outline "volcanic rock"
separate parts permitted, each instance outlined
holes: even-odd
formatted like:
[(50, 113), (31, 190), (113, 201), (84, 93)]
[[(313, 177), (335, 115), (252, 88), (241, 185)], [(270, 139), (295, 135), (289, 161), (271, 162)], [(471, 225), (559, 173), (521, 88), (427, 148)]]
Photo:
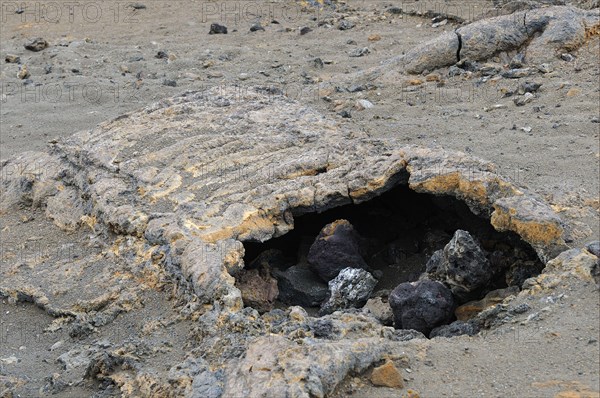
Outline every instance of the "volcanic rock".
[(24, 45), (25, 49), (35, 52), (38, 52), (48, 47), (48, 42), (42, 38), (38, 37), (30, 40), (26, 43)]
[(257, 269), (247, 270), (249, 271), (241, 270), (236, 281), (236, 286), (240, 289), (245, 306), (250, 306), (256, 309), (260, 312), (265, 312), (273, 309), (274, 302), (279, 293), (276, 279), (270, 276), (268, 272), (262, 272)]
[(227, 34), (228, 32), (228, 30), (226, 26), (218, 24), (219, 23), (212, 23), (210, 27), (209, 35), (210, 34)]
[(453, 294), (463, 299), (469, 296), (470, 293), (484, 286), (489, 282), (491, 275), (491, 269), (490, 264), (484, 252), (479, 245), (467, 231), (461, 230), (457, 230), (451, 240), (445, 247), (442, 252), (436, 252), (428, 262), (426, 267), (429, 273), (435, 274), (434, 278), (440, 280), (450, 288)]
[(368, 299), (373, 289), (378, 281), (368, 272), (363, 269), (349, 268), (344, 268), (339, 272), (338, 276), (329, 282), (329, 295), (328, 300), (323, 303), (320, 310), (320, 314), (328, 314), (338, 310), (350, 308), (358, 308), (364, 305)]
[(454, 308), (455, 306), (451, 291), (440, 282), (428, 280), (413, 282), (406, 282), (399, 285), (392, 291), (389, 297), (389, 303), (394, 313), (394, 327), (397, 329), (414, 329), (427, 335), (433, 328), (449, 322), (454, 316)]
[(458, 320), (448, 325), (444, 325), (434, 328), (431, 332), (429, 336), (430, 338), (439, 337), (453, 337), (461, 335), (466, 335), (473, 336), (479, 332), (479, 327), (473, 322), (465, 322), (461, 320)]
[(283, 271), (275, 271), (273, 276), (278, 280), (279, 294), (279, 300), (290, 305), (298, 305), (306, 307), (313, 307), (320, 306), (322, 302), (326, 299), (329, 290), (326, 284), (309, 268), (303, 265), (295, 265)]
[(345, 268), (359, 268), (366, 269), (367, 265), (361, 254), (360, 243), (360, 237), (352, 225), (346, 220), (338, 220), (325, 226), (320, 232), (310, 249), (308, 255), (308, 262), (316, 273), (325, 281), (329, 281), (337, 276), (340, 271)]

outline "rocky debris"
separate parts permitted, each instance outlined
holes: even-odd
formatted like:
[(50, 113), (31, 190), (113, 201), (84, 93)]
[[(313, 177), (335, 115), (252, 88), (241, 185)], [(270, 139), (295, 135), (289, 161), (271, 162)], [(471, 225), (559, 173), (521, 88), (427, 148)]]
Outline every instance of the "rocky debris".
[(586, 250), (591, 253), (598, 257), (600, 257), (600, 241), (595, 241), (588, 243), (585, 247)]
[(7, 54), (5, 57), (5, 62), (8, 63), (20, 63), (20, 57), (15, 55)]
[(523, 53), (519, 52), (512, 58), (509, 64), (509, 68), (512, 69), (516, 69), (523, 68), (525, 65), (525, 56)]
[(369, 48), (368, 47), (364, 47), (362, 48), (357, 48), (352, 50), (348, 52), (348, 55), (351, 57), (361, 57), (369, 54), (370, 52)]
[(363, 269), (349, 268), (343, 268), (335, 278), (328, 283), (329, 289), (329, 294), (328, 299), (321, 305), (320, 314), (329, 314), (335, 311), (351, 308), (359, 308), (363, 306), (369, 298), (372, 291), (377, 283), (377, 280), (368, 272)]
[(401, 8), (396, 6), (393, 6), (386, 9), (386, 12), (395, 15), (401, 15), (403, 12)]
[(374, 368), (371, 374), (370, 379), (371, 383), (376, 386), (386, 387), (391, 388), (400, 389), (404, 388), (404, 381), (402, 375), (399, 370), (394, 364), (391, 360), (387, 360), (383, 365)]
[(251, 31), (249, 32), (265, 31), (265, 28), (261, 25), (262, 24), (258, 22), (253, 24), (252, 24), (249, 30)]
[(38, 52), (43, 50), (49, 46), (48, 42), (39, 36), (38, 38), (31, 39), (27, 42), (24, 45), (25, 49), (30, 50), (28, 51)]
[(413, 329), (428, 335), (433, 328), (449, 322), (453, 319), (455, 306), (452, 292), (440, 282), (428, 280), (422, 280), (415, 282), (406, 282), (399, 285), (392, 291), (389, 297), (389, 302), (394, 314), (394, 327), (397, 329)]
[(466, 303), (456, 308), (455, 312), (456, 318), (460, 321), (465, 321), (474, 317), (483, 310), (500, 303), (506, 298), (512, 295), (516, 295), (519, 291), (519, 287), (515, 286), (509, 286), (511, 287), (495, 290), (487, 293), (483, 299)]
[(525, 81), (527, 82), (522, 82), (519, 86), (518, 91), (517, 89), (518, 94), (522, 95), (528, 93), (534, 93), (538, 91), (542, 85), (542, 84), (537, 82), (533, 82)]
[(534, 73), (534, 70), (530, 68), (521, 68), (517, 69), (512, 69), (502, 72), (502, 77), (512, 79), (517, 79), (529, 76)]
[(388, 326), (392, 326), (394, 314), (388, 302), (384, 302), (381, 297), (375, 297), (369, 299), (363, 308), (363, 312), (371, 315), (376, 319), (383, 325)]
[(446, 337), (446, 338), (464, 335), (472, 336), (478, 333), (480, 329), (475, 322), (465, 322), (461, 320), (457, 320), (447, 325), (443, 325), (435, 328), (430, 332), (429, 338), (440, 337)]
[(326, 298), (329, 290), (327, 285), (308, 267), (303, 265), (295, 265), (283, 271), (275, 270), (274, 275), (278, 282), (279, 292), (279, 300), (290, 305), (299, 305), (305, 307), (315, 307), (320, 306)]
[[(399, 56), (387, 62), (386, 65), (378, 68), (381, 73), (389, 69), (389, 64), (400, 64), (407, 73), (417, 74), (452, 65), (461, 60), (484, 61), (501, 52), (525, 48), (522, 58), (534, 63), (546, 62), (554, 58), (556, 53), (562, 50), (576, 49), (584, 43), (587, 27), (597, 24), (599, 14), (598, 10), (583, 10), (568, 6), (554, 6), (478, 20), (453, 31), (447, 32), (408, 51), (405, 55)], [(516, 72), (506, 74), (516, 77)], [(512, 65), (516, 66), (524, 62), (517, 62)]]
[(26, 65), (22, 65), (19, 69), (18, 73), (17, 74), (17, 78), (22, 79), (20, 80), (26, 79), (30, 77), (30, 73)]
[(209, 34), (227, 34), (228, 32), (228, 30), (226, 26), (218, 24), (219, 23), (212, 23), (210, 27)]
[(531, 261), (525, 261), (519, 260), (512, 264), (506, 272), (505, 276), (505, 280), (507, 285), (520, 287), (527, 279), (536, 275), (541, 271), (541, 267), (535, 262)]
[(239, 272), (236, 281), (236, 286), (239, 288), (245, 305), (254, 308), (260, 312), (272, 311), (275, 300), (278, 296), (279, 292), (278, 287), (277, 280), (271, 276), (268, 270), (250, 269), (252, 270), (243, 270)]
[(373, 108), (374, 106), (371, 102), (365, 99), (361, 99), (357, 101), (354, 108), (359, 111), (361, 111), (367, 109)]
[(160, 59), (168, 59), (169, 55), (166, 50), (159, 50), (155, 56), (155, 58)]
[(338, 220), (325, 226), (321, 231), (310, 248), (307, 259), (312, 268), (323, 280), (327, 282), (336, 277), (341, 270), (345, 268), (359, 268), (366, 269), (367, 265), (362, 256), (360, 245), (360, 237), (352, 225), (346, 220)]
[(300, 35), (304, 35), (312, 31), (312, 29), (308, 27), (302, 27), (300, 30)]
[(566, 53), (562, 53), (560, 57), (563, 61), (570, 62), (574, 61), (576, 59), (572, 54)]
[(355, 24), (352, 22), (345, 19), (344, 19), (340, 21), (338, 25), (338, 29), (343, 31), (344, 30), (349, 30), (353, 28), (354, 28)]
[(440, 280), (450, 288), (453, 294), (462, 299), (469, 297), (471, 293), (484, 286), (489, 282), (492, 274), (490, 264), (484, 251), (471, 235), (467, 231), (461, 230), (457, 230), (449, 243), (444, 247), (443, 251), (435, 253), (428, 262), (426, 267), (435, 279)]
[(177, 87), (177, 83), (176, 80), (170, 79), (167, 79), (163, 80), (163, 85), (171, 87)]
[(535, 95), (530, 92), (526, 92), (524, 95), (517, 97), (516, 96), (513, 100), (516, 106), (523, 106), (527, 104), (532, 101), (535, 97)]
[(547, 63), (543, 63), (538, 66), (538, 69), (540, 72), (545, 74), (550, 73), (554, 71), (553, 67), (549, 64)]

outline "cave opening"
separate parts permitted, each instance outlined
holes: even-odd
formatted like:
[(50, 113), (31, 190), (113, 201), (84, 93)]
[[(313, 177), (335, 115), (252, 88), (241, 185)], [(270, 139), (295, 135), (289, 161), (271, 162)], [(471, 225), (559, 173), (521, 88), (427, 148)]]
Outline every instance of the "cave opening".
[[(245, 305), (265, 313), (274, 308), (286, 309), (290, 305), (301, 305), (310, 315), (319, 316), (338, 310), (351, 311), (355, 308), (367, 308), (371, 300), (377, 300), (380, 306), (391, 306), (390, 301), (399, 287), (420, 284), (420, 296), (432, 294), (443, 301), (440, 292), (422, 292), (433, 286), (434, 290), (441, 285), (452, 294), (450, 309), (453, 313), (435, 324), (446, 325), (476, 314), (478, 310), (457, 312), (462, 307), (487, 297), (518, 292), (525, 279), (539, 274), (543, 267), (534, 250), (514, 232), (497, 232), (486, 218), (475, 215), (464, 202), (449, 196), (438, 196), (414, 192), (407, 185), (399, 185), (372, 199), (357, 205), (351, 204), (338, 207), (319, 213), (310, 213), (295, 217), (293, 230), (280, 237), (263, 242), (244, 242), (246, 267), (236, 276), (236, 286), (240, 288)], [(364, 289), (362, 278), (368, 278), (371, 284), (366, 295), (332, 304), (332, 296), (345, 293), (332, 290), (332, 282), (342, 289)], [(392, 318), (377, 319), (383, 324), (400, 328), (414, 325), (400, 317), (394, 309)], [(426, 335), (431, 332), (432, 324), (420, 328)], [(401, 306), (416, 305), (414, 300), (408, 299)], [(339, 264), (330, 269), (327, 262)], [(352, 270), (340, 271), (341, 266)], [(349, 243), (345, 239), (355, 240)]]

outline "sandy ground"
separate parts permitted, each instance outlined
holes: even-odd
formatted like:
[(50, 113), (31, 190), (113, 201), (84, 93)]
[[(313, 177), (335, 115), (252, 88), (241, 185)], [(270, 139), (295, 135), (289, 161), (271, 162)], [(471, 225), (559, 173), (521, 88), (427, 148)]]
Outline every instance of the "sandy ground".
[[(320, 24), (334, 16), (328, 9), (303, 8), (293, 1), (256, 2), (240, 1), (144, 1), (142, 9), (135, 10), (126, 2), (87, 2), (70, 10), (67, 2), (21, 2), (29, 7), (24, 14), (14, 14), (17, 2), (2, 1), (0, 40), (2, 97), (1, 102), (0, 161), (27, 150), (43, 150), (50, 140), (68, 135), (147, 104), (184, 91), (217, 86), (239, 85), (240, 93), (252, 86), (270, 86), (341, 120), (357, 132), (417, 144), (464, 151), (496, 163), (501, 173), (547, 198), (573, 226), (572, 245), (599, 239), (600, 83), (599, 40), (597, 36), (576, 52), (572, 63), (558, 59), (552, 64), (554, 72), (525, 78), (478, 82), (476, 78), (448, 77), (446, 68), (437, 71), (446, 83), (441, 87), (433, 81), (411, 87), (410, 77), (399, 73), (377, 82), (378, 88), (351, 93), (345, 90), (324, 95), (319, 89), (321, 82), (334, 82), (347, 89), (352, 82), (342, 77), (374, 66), (456, 26), (451, 22), (435, 29), (428, 18), (384, 13), (391, 1), (348, 1), (343, 15), (356, 26), (346, 31)], [(421, 392), (423, 397), (452, 396), (509, 396), (530, 397), (555, 396), (559, 391), (578, 390), (598, 395), (598, 292), (596, 286), (574, 284), (563, 300), (552, 306), (535, 326), (520, 326), (534, 341), (524, 342), (508, 328), (485, 338), (463, 338), (439, 341), (422, 348), (421, 360), (411, 365), (411, 373), (404, 372), (410, 386)], [(38, 336), (29, 344), (3, 333), (0, 359), (22, 354), (25, 374), (50, 373), (55, 355), (48, 350), (53, 343), (69, 336), (39, 334), (36, 328), (51, 321), (50, 317), (29, 305), (1, 303), (2, 327), (18, 325), (21, 334)], [(404, 9), (448, 11), (471, 21), (494, 11), (492, 1), (477, 0), (465, 2), (401, 2)], [(534, 101), (522, 107), (514, 106), (512, 98), (503, 98), (503, 91), (515, 89), (525, 80), (543, 83)], [(356, 396), (395, 396), (393, 392), (362, 385), (349, 390)], [(18, 55), (31, 73), (27, 84), (17, 77), (20, 65), (3, 61), (7, 54)], [(31, 37), (44, 37), (51, 45), (41, 52), (26, 51), (22, 45)], [(208, 35), (212, 21), (228, 26), (228, 35)], [(35, 222), (20, 229), (23, 241), (39, 233)], [(159, 296), (153, 309), (149, 306), (147, 314), (155, 314), (171, 305)], [(353, 108), (358, 99), (367, 99), (376, 106), (359, 112)], [(368, 46), (369, 55), (349, 58), (348, 51)], [(83, 390), (59, 396), (86, 396), (94, 390)], [(251, 25), (260, 21), (266, 30), (250, 32)], [(337, 113), (348, 109), (353, 117), (342, 119)], [(512, 54), (500, 55), (496, 61), (503, 64)], [(301, 26), (313, 30), (300, 36)], [(499, 103), (506, 108), (485, 110)], [(540, 312), (547, 304), (535, 302)], [(5, 218), (3, 224), (18, 223)], [(28, 396), (42, 396), (32, 390)], [(319, 57), (325, 65), (314, 64)], [(167, 54), (157, 58), (159, 50)]]

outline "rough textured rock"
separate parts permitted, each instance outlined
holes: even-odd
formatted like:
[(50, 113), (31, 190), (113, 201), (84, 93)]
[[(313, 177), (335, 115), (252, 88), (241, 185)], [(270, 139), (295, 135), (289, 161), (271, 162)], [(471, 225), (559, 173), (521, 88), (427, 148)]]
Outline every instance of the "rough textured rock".
[(384, 325), (389, 326), (393, 326), (393, 318), (394, 314), (388, 302), (384, 302), (381, 297), (376, 297), (368, 300), (363, 308), (363, 312), (371, 315), (379, 321)]
[(400, 389), (404, 388), (404, 381), (402, 376), (400, 372), (391, 360), (387, 360), (384, 364), (373, 369), (370, 379), (374, 386), (379, 386)]
[(240, 289), (243, 301), (246, 306), (250, 306), (261, 312), (270, 311), (273, 307), (275, 300), (279, 293), (277, 282), (268, 272), (262, 272), (258, 269), (242, 270), (236, 279), (236, 286)]
[(427, 263), (427, 270), (435, 275), (435, 277), (447, 285), (455, 296), (462, 298), (468, 297), (470, 293), (486, 285), (490, 280), (492, 274), (489, 262), (484, 252), (480, 246), (468, 232), (463, 230), (457, 230), (451, 240), (445, 247), (442, 252), (436, 252)]
[(477, 315), (480, 312), (490, 307), (500, 303), (509, 296), (518, 294), (519, 290), (518, 286), (512, 286), (507, 288), (494, 290), (488, 293), (483, 299), (466, 303), (456, 308), (455, 312), (456, 318), (460, 321), (465, 321), (470, 319)]
[(279, 291), (279, 300), (290, 305), (299, 305), (307, 307), (313, 307), (320, 306), (322, 302), (326, 299), (328, 291), (328, 286), (308, 267), (304, 265), (295, 265), (283, 271), (277, 271), (273, 274), (278, 281)]
[(586, 246), (586, 250), (591, 253), (597, 256), (598, 257), (600, 257), (600, 241), (595, 241), (588, 243)]
[(414, 329), (427, 335), (434, 328), (452, 320), (455, 306), (451, 291), (440, 282), (427, 280), (402, 283), (392, 291), (389, 298), (389, 302), (394, 314), (394, 326), (398, 329)]
[(368, 268), (361, 254), (360, 246), (360, 237), (351, 224), (346, 220), (337, 220), (323, 228), (315, 240), (308, 253), (308, 262), (319, 276), (325, 281), (329, 281), (336, 277), (341, 270), (348, 267), (353, 268)]
[[(236, 88), (219, 87), (205, 92), (190, 92), (159, 102), (56, 142), (48, 153), (26, 153), (2, 162), (3, 173), (0, 206), (3, 217), (12, 217), (19, 207), (43, 207), (60, 228), (76, 228), (70, 236), (51, 230), (39, 232), (56, 238), (60, 249), (78, 247), (84, 252), (66, 257), (60, 251), (19, 261), (19, 250), (5, 250), (0, 269), (0, 296), (12, 302), (30, 302), (67, 325), (73, 336), (95, 331), (126, 313), (141, 310), (158, 296), (142, 297), (143, 292), (158, 292), (167, 285), (184, 305), (180, 314), (195, 321), (186, 344), (191, 344), (215, 372), (207, 373), (200, 362), (191, 360), (182, 367), (200, 371), (178, 375), (174, 383), (186, 391), (189, 380), (200, 396), (208, 396), (222, 385), (222, 396), (326, 396), (351, 374), (364, 372), (392, 353), (402, 353), (402, 341), (425, 337), (417, 331), (396, 330), (379, 324), (358, 309), (314, 319), (299, 307), (263, 313), (242, 306), (242, 296), (233, 276), (245, 269), (243, 242), (263, 242), (291, 231), (296, 216), (353, 203), (362, 203), (402, 183), (417, 192), (440, 196), (449, 195), (465, 202), (474, 213), (491, 220), (496, 228), (515, 232), (534, 247), (543, 261), (564, 247), (563, 226), (553, 210), (540, 199), (497, 174), (492, 164), (457, 152), (403, 145), (394, 139), (376, 141), (359, 132), (348, 131), (339, 123), (282, 96), (273, 95), (258, 87), (242, 93)], [(130, 349), (101, 350), (89, 366), (89, 378), (111, 381), (125, 396), (166, 396), (173, 386), (164, 375)], [(550, 289), (558, 275), (592, 280), (591, 269), (599, 259), (583, 249), (559, 256), (545, 268), (552, 275), (531, 279), (530, 290)], [(430, 310), (412, 316), (421, 323), (432, 320)], [(418, 282), (436, 284), (441, 300), (451, 293), (436, 281)], [(77, 208), (70, 218), (60, 213)]]
[(336, 277), (329, 282), (329, 298), (321, 305), (320, 314), (328, 314), (338, 310), (350, 308), (358, 308), (364, 305), (368, 299), (373, 289), (378, 281), (368, 272), (363, 269), (349, 268), (343, 268)]
[(461, 335), (466, 335), (473, 336), (479, 332), (479, 327), (473, 322), (465, 322), (461, 320), (458, 320), (448, 325), (444, 325), (434, 328), (429, 335), (430, 338), (439, 337), (453, 337)]
[(394, 64), (400, 64), (406, 72), (418, 74), (426, 70), (430, 71), (454, 64), (461, 60), (481, 61), (486, 60), (503, 51), (518, 50), (525, 46), (525, 60), (532, 64), (546, 62), (555, 58), (561, 53), (575, 49), (584, 44), (587, 31), (593, 29), (600, 24), (600, 13), (598, 9), (584, 10), (568, 6), (557, 6), (517, 12), (512, 14), (483, 19), (461, 27), (452, 32), (445, 32), (439, 36), (408, 51), (405, 55), (397, 57), (387, 62), (386, 66), (377, 69), (382, 72)]

